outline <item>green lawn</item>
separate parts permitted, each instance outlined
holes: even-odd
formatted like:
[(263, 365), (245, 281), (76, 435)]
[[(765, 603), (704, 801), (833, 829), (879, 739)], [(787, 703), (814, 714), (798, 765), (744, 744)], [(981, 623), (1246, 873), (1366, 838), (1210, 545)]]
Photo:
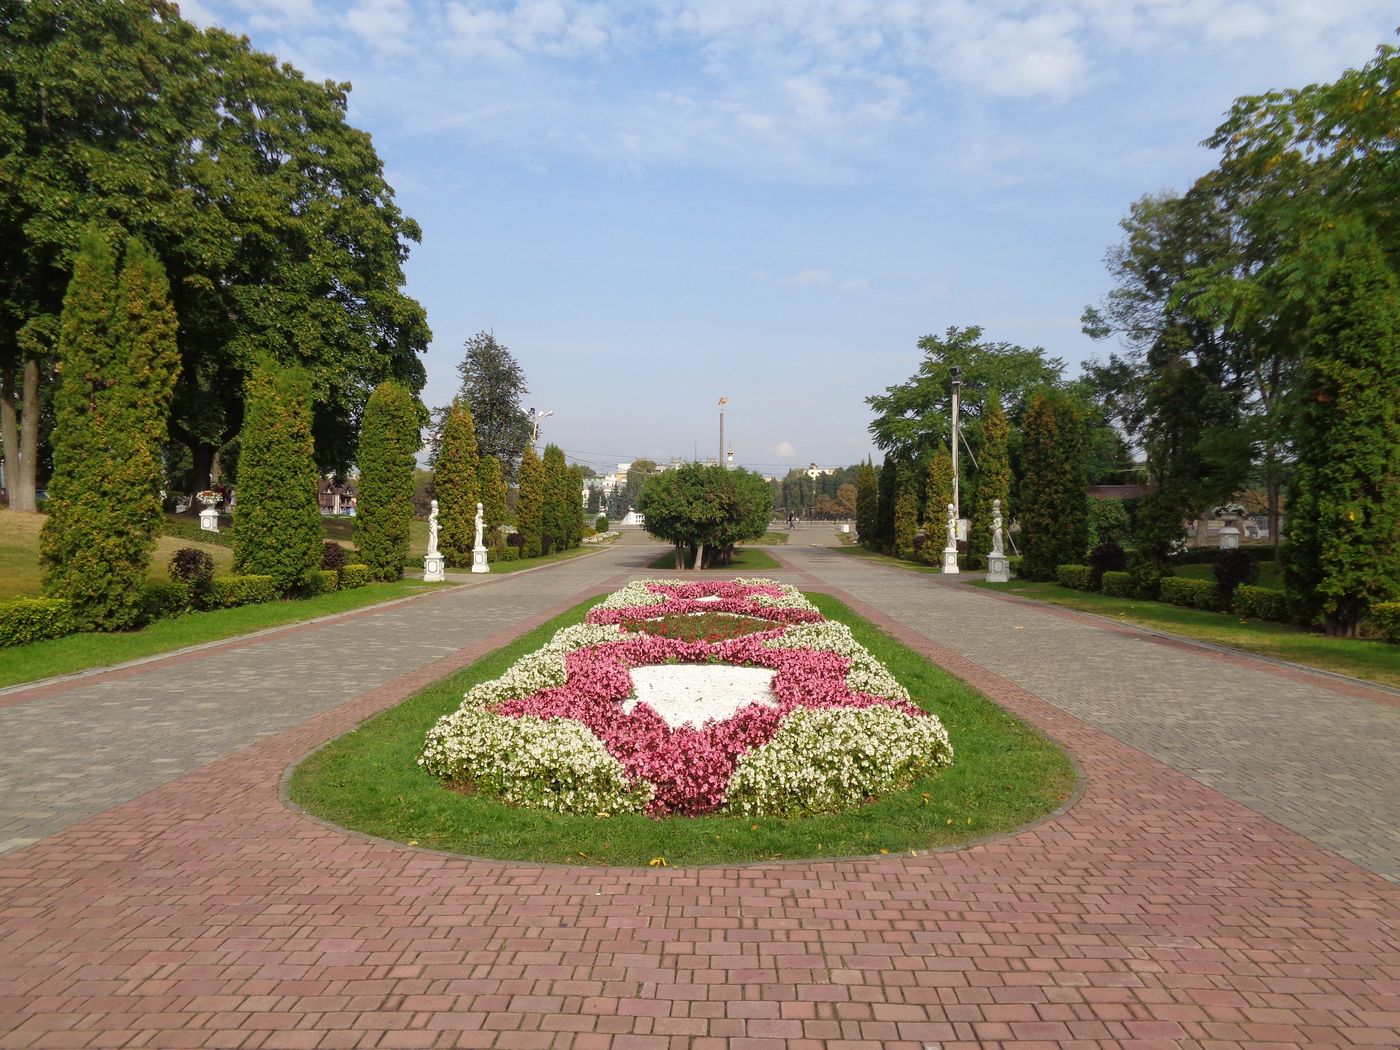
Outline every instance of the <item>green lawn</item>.
[[(713, 567), (704, 571), (741, 574), (754, 571), (778, 569), (781, 567), (777, 560), (762, 550), (754, 548), (736, 548), (728, 566)], [(673, 548), (653, 559), (648, 565), (650, 569), (665, 571), (675, 571), (675, 554)]]
[(740, 545), (759, 546), (785, 545), (789, 540), (789, 535), (786, 530), (782, 531), (769, 530), (756, 540), (746, 541)]
[(585, 865), (709, 864), (810, 857), (835, 857), (944, 848), (1015, 830), (1054, 811), (1071, 795), (1075, 778), (1071, 762), (1055, 745), (978, 693), (887, 636), (826, 595), (810, 595), (826, 615), (850, 624), (858, 639), (887, 664), (921, 704), (945, 721), (955, 750), (955, 765), (893, 797), (842, 814), (786, 819), (718, 815), (655, 820), (639, 815), (580, 817), (514, 808), (445, 787), (415, 764), (426, 733), (437, 718), (455, 709), (467, 687), (500, 674), (519, 656), (540, 646), (560, 627), (580, 621), (594, 601), (585, 602), (465, 670), (440, 681), (309, 756), (293, 773), (290, 790), (293, 800), (328, 821), (401, 842), (470, 855)]
[[(22, 513), (0, 508), (0, 601), (18, 597), (35, 596), (41, 594), (41, 576), (39, 564), (39, 533), (46, 519), (46, 515)], [(163, 535), (158, 540), (148, 575), (152, 579), (168, 579), (168, 563), (175, 551), (187, 547), (196, 547), (209, 553), (214, 558), (216, 573), (231, 572), (232, 552), (229, 547)]]
[[(1096, 593), (1071, 590), (1051, 583), (1038, 583), (1017, 579), (1005, 584), (990, 584), (975, 578), (972, 585), (989, 590), (1016, 595), (1142, 625), (1159, 630), (1393, 686), (1400, 687), (1400, 647), (1377, 641), (1334, 638), (1282, 624), (1243, 620), (1231, 614), (1189, 609), (1157, 602), (1116, 598)], [(1181, 575), (1198, 575), (1184, 570), (1210, 566), (1184, 566)]]
[(0, 688), (168, 652), (195, 645), (347, 611), (448, 586), (453, 584), (424, 584), (420, 581), (406, 580), (390, 583), (373, 584), (296, 601), (280, 601), (206, 612), (194, 612), (158, 622), (138, 631), (118, 633), (87, 633), (21, 646), (0, 648)]

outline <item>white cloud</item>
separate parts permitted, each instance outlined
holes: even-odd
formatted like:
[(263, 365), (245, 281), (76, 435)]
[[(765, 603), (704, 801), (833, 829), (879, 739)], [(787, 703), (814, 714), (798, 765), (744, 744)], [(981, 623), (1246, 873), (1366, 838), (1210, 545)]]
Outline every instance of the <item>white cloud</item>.
[(775, 445), (769, 447), (769, 451), (776, 459), (784, 461), (788, 460), (792, 460), (796, 458), (796, 447), (789, 441), (782, 441)]
[(361, 0), (345, 16), (346, 23), (351, 30), (381, 53), (398, 55), (410, 51), (409, 35), (413, 27), (414, 15), (408, 0)]
[(831, 285), (835, 278), (834, 272), (828, 269), (808, 268), (795, 273), (784, 279), (783, 284), (795, 287), (825, 287)]

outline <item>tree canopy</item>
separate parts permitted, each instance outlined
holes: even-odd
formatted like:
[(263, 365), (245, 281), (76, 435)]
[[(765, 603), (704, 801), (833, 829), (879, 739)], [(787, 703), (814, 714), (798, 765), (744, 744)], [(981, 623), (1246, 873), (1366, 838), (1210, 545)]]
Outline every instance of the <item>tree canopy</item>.
[(749, 471), (690, 462), (649, 477), (640, 497), (639, 508), (645, 516), (645, 530), (650, 534), (693, 552), (697, 569), (723, 560), (736, 543), (761, 537), (769, 527), (772, 504), (771, 488), (761, 475)]
[[(496, 457), (501, 463), (504, 475), (510, 480), (517, 476), (523, 447), (532, 440), (532, 426), (528, 415), (521, 407), (521, 400), (527, 389), (523, 370), (506, 346), (497, 342), (492, 332), (481, 331), (465, 341), (466, 354), (457, 367), (461, 382), (457, 398), (466, 403), (474, 421), (479, 455)], [(441, 433), (441, 421), (447, 410), (441, 408), (434, 411), (439, 421), (436, 432)], [(435, 449), (441, 443), (434, 437)]]
[(0, 365), (6, 421), (38, 411), (38, 401), (15, 378), (31, 368), (39, 381), (50, 375), (62, 295), (82, 230), (91, 222), (110, 233), (120, 226), (149, 242), (168, 272), (179, 325), (180, 372), (170, 424), (171, 435), (192, 450), (196, 488), (206, 484), (212, 458), (243, 424), (243, 380), (261, 355), (305, 369), (315, 401), (316, 458), (323, 470), (352, 461), (358, 420), (371, 390), (380, 380), (394, 377), (415, 393), (426, 379), (419, 355), (430, 339), (423, 309), (401, 291), (407, 246), (421, 237), (417, 225), (398, 210), (369, 136), (345, 123), (348, 84), (316, 83), (226, 31), (193, 26), (166, 0), (99, 0), (78, 4), (57, 0), (0, 0), (0, 146)]

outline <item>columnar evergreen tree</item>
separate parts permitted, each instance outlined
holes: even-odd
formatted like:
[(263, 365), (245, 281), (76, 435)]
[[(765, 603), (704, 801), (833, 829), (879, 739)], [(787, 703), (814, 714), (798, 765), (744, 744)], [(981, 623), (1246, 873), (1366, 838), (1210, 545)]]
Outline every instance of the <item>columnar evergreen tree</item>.
[(877, 479), (878, 489), (876, 528), (874, 537), (876, 549), (887, 551), (893, 549), (895, 525), (894, 521), (900, 469), (894, 457), (888, 453), (885, 457)]
[(48, 518), (41, 534), (41, 559), (47, 593), (73, 601), (75, 618), (84, 626), (117, 629), (133, 625), (138, 615), (138, 599), (160, 528), (161, 448), (179, 361), (176, 345), (176, 323), (164, 270), (142, 241), (130, 239), (119, 279), (111, 251), (101, 236), (91, 229), (84, 238), (62, 311), (59, 338), (60, 385), (55, 398), (54, 473), (49, 489)]
[(270, 575), (285, 592), (304, 584), (308, 574), (321, 566), (323, 533), (317, 495), (318, 481), (312, 434), (312, 396), (309, 378), (303, 371), (266, 360), (255, 366), (246, 383), (244, 428), (241, 435), (234, 554), (235, 573)]
[(354, 539), (361, 560), (371, 568), (371, 578), (383, 581), (399, 580), (409, 551), (415, 457), (420, 444), (419, 417), (410, 390), (390, 379), (377, 386), (366, 405), (357, 460), (360, 476)]
[(856, 519), (857, 535), (861, 545), (871, 549), (875, 547), (875, 538), (877, 530), (878, 506), (878, 485), (876, 472), (872, 462), (868, 461), (860, 466), (857, 483), (856, 506)]
[[(1022, 425), (1022, 479), (1019, 520), (1022, 528), (1022, 558), (1019, 573), (1031, 579), (1053, 579), (1056, 565), (1076, 562), (1083, 558), (1087, 531), (1087, 496), (1082, 483), (1082, 441), (1072, 433), (1078, 417), (1073, 407), (1063, 408), (1051, 394), (1033, 394)], [(1073, 460), (1077, 449), (1081, 458), (1079, 465)]]
[(483, 543), (490, 548), (498, 548), (501, 540), (500, 526), (507, 524), (507, 498), (508, 492), (500, 460), (493, 455), (483, 454), (480, 458), (480, 501), (483, 505)]
[(547, 553), (568, 548), (575, 516), (574, 508), (578, 501), (577, 495), (572, 491), (573, 483), (563, 451), (556, 445), (550, 442), (545, 449), (542, 462), (542, 480), (544, 496), (541, 519), (541, 553)]
[(975, 505), (969, 532), (969, 550), (984, 555), (991, 552), (992, 502), (1000, 499), (1003, 521), (1008, 527), (1011, 520), (1010, 498), (1011, 474), (1008, 453), (1009, 425), (996, 394), (992, 393), (988, 399), (988, 407), (983, 417), (982, 442), (979, 452), (975, 496)]
[(1058, 392), (1052, 399), (1062, 470), (1059, 480), (1059, 496), (1060, 514), (1058, 564), (1083, 562), (1087, 554), (1089, 529), (1089, 510), (1086, 469), (1087, 445), (1087, 423), (1084, 411), (1073, 398)]
[(584, 533), (584, 529), (588, 521), (584, 499), (585, 479), (582, 467), (578, 465), (569, 467), (571, 503), (572, 512), (569, 519), (569, 547), (577, 547), (581, 543)]
[(433, 477), (435, 495), (439, 505), (439, 550), (449, 566), (469, 566), (474, 541), (476, 505), (480, 498), (480, 464), (472, 416), (465, 402), (459, 398), (449, 407), (436, 453)]
[(1289, 500), (1285, 568), (1286, 587), (1306, 614), (1323, 617), (1328, 634), (1354, 637), (1369, 605), (1400, 596), (1400, 287), (1373, 234), (1358, 219), (1337, 219), (1306, 248), (1298, 278), (1310, 307), (1298, 393), (1297, 456)]
[(543, 465), (530, 444), (524, 445), (519, 471), (519, 482), (516, 509), (516, 527), (523, 540), (522, 557), (537, 557), (541, 555), (546, 493)]
[(926, 539), (919, 552), (919, 559), (928, 564), (941, 564), (946, 526), (946, 506), (953, 501), (953, 471), (951, 455), (946, 445), (940, 444), (929, 460), (925, 485), (926, 498), (924, 531)]
[(896, 556), (903, 558), (912, 558), (914, 554), (914, 540), (918, 525), (918, 503), (917, 480), (912, 470), (901, 471), (895, 504), (894, 517), (894, 544)]

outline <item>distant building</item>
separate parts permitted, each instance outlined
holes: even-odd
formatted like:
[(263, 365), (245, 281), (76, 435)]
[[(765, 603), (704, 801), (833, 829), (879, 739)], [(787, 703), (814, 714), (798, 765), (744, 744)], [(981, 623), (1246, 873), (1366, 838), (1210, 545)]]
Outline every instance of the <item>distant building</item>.
[(342, 484), (336, 484), (333, 476), (320, 479), (318, 486), (318, 504), (322, 515), (354, 515), (357, 498), (357, 485), (353, 480)]

